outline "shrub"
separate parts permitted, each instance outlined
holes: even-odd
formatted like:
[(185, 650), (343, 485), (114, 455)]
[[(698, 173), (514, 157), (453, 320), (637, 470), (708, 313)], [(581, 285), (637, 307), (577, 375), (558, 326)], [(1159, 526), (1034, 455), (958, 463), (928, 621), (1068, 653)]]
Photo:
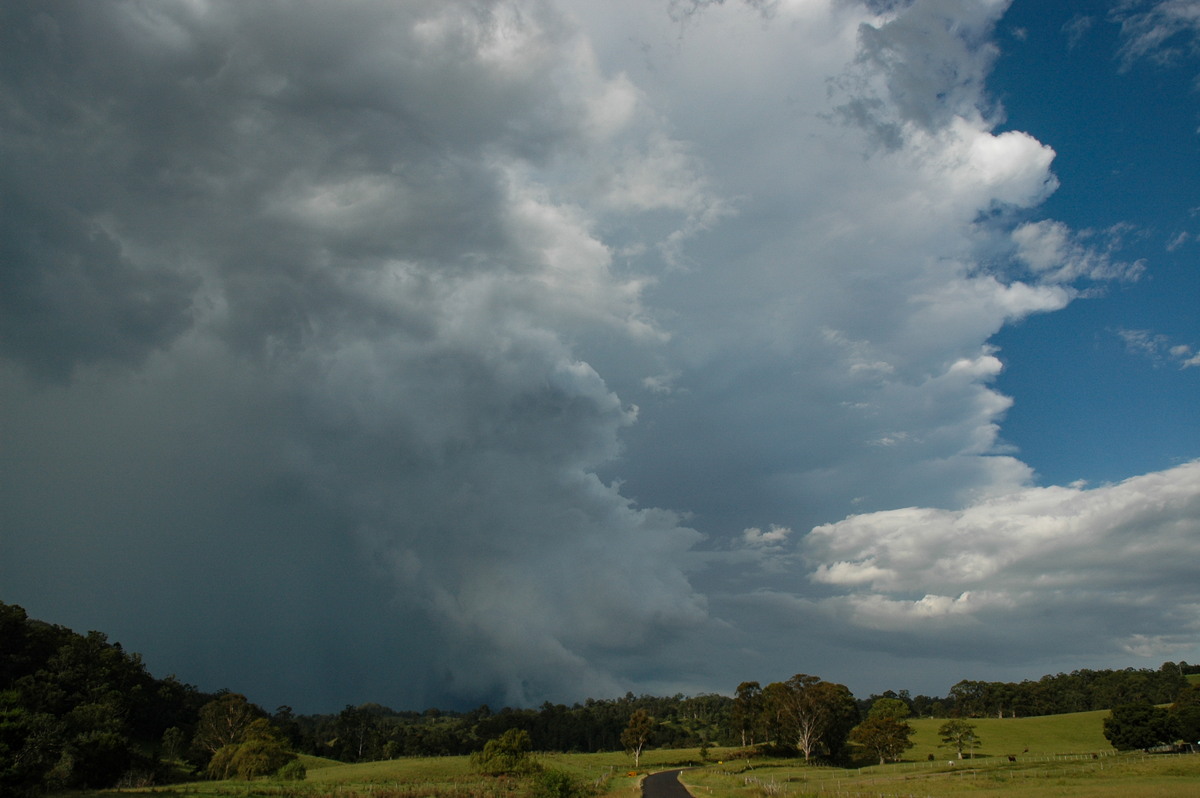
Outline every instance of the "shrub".
[(206, 770), (208, 776), (213, 779), (236, 779), (248, 780), (273, 774), (295, 759), (295, 755), (286, 751), (275, 741), (258, 739), (224, 746), (215, 753)]
[(534, 781), (533, 790), (533, 798), (584, 798), (593, 794), (592, 790), (581, 781), (568, 772), (555, 769), (546, 769), (537, 775)]
[[(65, 775), (65, 787), (104, 788), (113, 786), (125, 771), (130, 770), (133, 763), (133, 754), (128, 739), (116, 733), (103, 731), (89, 731), (77, 736), (67, 744), (64, 750), (60, 775)], [(62, 774), (62, 769), (66, 769), (68, 773)]]
[(296, 756), (285, 751), (279, 743), (271, 740), (251, 740), (241, 744), (234, 760), (237, 774), (240, 779), (249, 780), (260, 776), (273, 775)]
[(293, 759), (278, 770), (277, 774), (278, 778), (285, 781), (301, 781), (306, 779), (307, 773), (305, 765), (298, 759)]
[(537, 771), (540, 767), (529, 754), (532, 744), (530, 736), (526, 731), (518, 729), (509, 729), (498, 738), (490, 740), (485, 744), (483, 750), (472, 755), (471, 760), (473, 766), (487, 775), (528, 775)]
[(265, 719), (256, 719), (239, 733), (237, 742), (227, 744), (216, 750), (206, 768), (207, 775), (214, 779), (229, 779), (236, 778), (247, 780), (274, 774), (295, 758), (295, 754), (288, 752), (278, 734)]

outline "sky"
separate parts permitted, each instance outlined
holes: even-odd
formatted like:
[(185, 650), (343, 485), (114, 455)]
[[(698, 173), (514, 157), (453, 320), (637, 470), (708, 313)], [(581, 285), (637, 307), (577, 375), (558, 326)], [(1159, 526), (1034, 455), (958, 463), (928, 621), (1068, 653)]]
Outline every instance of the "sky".
[(418, 0), (338, 3), (187, 0), (17, 2), (0, 5), (0, 598), (75, 630), (98, 629), (142, 656), (151, 673), (313, 713), (374, 700), (398, 709), (523, 706), (635, 694), (732, 693), (739, 682), (815, 674), (865, 696), (889, 689), (943, 696), (960, 679), (1018, 680), (1081, 668), (1150, 667), (1200, 656), (1200, 10), (1189, 0), (610, 0)]

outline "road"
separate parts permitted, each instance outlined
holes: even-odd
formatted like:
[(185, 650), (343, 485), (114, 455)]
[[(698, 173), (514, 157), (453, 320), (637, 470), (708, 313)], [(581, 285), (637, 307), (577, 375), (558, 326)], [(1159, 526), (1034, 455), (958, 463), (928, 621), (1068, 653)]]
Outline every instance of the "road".
[(681, 770), (675, 769), (649, 775), (643, 781), (643, 798), (693, 798), (677, 778)]

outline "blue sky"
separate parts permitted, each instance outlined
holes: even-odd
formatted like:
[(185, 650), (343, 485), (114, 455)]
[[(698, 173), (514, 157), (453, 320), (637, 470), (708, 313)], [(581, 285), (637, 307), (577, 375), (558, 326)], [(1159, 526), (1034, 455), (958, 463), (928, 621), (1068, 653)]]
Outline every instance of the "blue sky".
[(892, 688), (944, 695), (958, 679), (1031, 679), (1053, 671), (1199, 660), (1200, 459), (1196, 412), (1200, 251), (1200, 26), (1194, 4), (1175, 0), (1066, 4), (997, 0), (661, 0), (427, 0), (320, 4), (7, 2), (0, 23), (0, 598), (51, 622), (107, 632), (159, 673), (312, 712), (373, 700), (399, 708), (525, 705), (645, 692), (723, 692), (804, 672), (847, 684), (859, 696)]
[[(1007, 368), (997, 386), (1018, 399), (1004, 423), (1004, 434), (1046, 482), (1112, 481), (1190, 460), (1200, 446), (1200, 426), (1193, 406), (1200, 387), (1200, 371), (1183, 368), (1163, 350), (1184, 344), (1196, 348), (1200, 326), (1194, 303), (1200, 294), (1200, 253), (1195, 236), (1200, 224), (1200, 105), (1195, 85), (1200, 66), (1186, 27), (1163, 42), (1170, 57), (1126, 56), (1121, 23), (1140, 7), (1123, 12), (1111, 3), (1046, 4), (1015, 2), (996, 32), (1002, 53), (988, 84), (1006, 112), (1004, 127), (1028, 131), (1057, 150), (1054, 169), (1062, 185), (1038, 210), (1082, 230), (1129, 225), (1122, 237), (1122, 257), (1147, 260), (1148, 274), (1133, 284), (1108, 288), (1102, 296), (1006, 329), (994, 339), (1004, 350)], [(1146, 331), (1146, 345), (1132, 345), (1119, 334), (1123, 331)]]

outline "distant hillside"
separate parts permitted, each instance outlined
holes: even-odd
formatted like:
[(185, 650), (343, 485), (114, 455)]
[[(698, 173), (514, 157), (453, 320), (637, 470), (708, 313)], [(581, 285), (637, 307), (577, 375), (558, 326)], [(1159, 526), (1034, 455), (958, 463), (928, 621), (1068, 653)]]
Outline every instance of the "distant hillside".
[[(1070, 753), (1106, 752), (1113, 748), (1103, 735), (1102, 728), (1103, 718), (1109, 714), (1106, 709), (1086, 712), (1022, 718), (978, 718), (970, 720), (982, 745), (974, 753), (979, 757), (1007, 756), (1045, 756)], [(908, 760), (926, 760), (931, 753), (935, 759), (953, 759), (956, 755), (949, 749), (941, 746), (937, 730), (946, 720), (925, 718), (909, 721), (917, 733), (913, 737), (914, 747), (903, 756)]]

